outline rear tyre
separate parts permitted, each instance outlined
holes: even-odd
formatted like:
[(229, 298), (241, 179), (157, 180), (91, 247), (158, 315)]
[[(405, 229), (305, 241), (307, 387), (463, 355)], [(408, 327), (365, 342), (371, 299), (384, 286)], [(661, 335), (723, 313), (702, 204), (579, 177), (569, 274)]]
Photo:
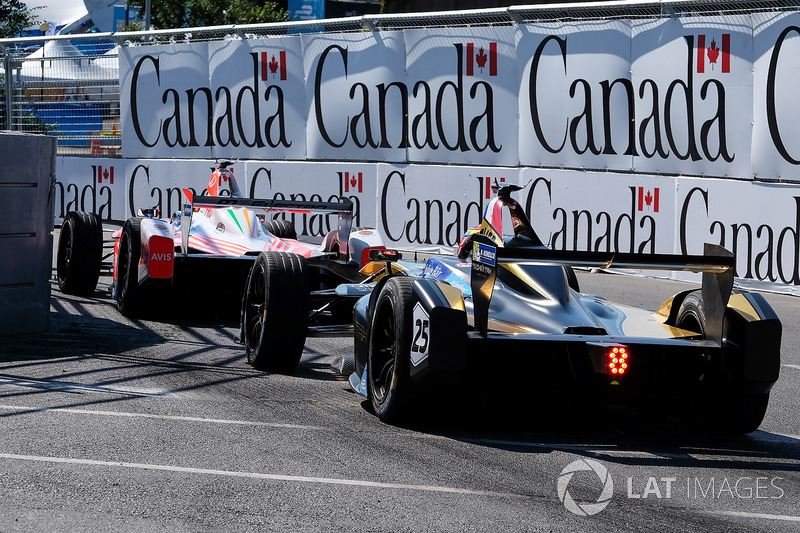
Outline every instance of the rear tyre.
[(117, 260), (117, 273), (115, 294), (118, 310), (125, 316), (134, 316), (142, 312), (147, 290), (145, 286), (138, 284), (138, 269), (141, 253), (140, 218), (129, 218), (124, 224), (120, 238), (119, 249)]
[(374, 412), (383, 421), (389, 423), (398, 423), (406, 420), (410, 414), (414, 395), (410, 378), (410, 347), (412, 339), (412, 280), (405, 277), (393, 277), (386, 282), (377, 299), (370, 338), (367, 367), (368, 397)]
[(248, 363), (260, 370), (283, 373), (290, 373), (297, 367), (303, 352), (307, 330), (310, 294), (309, 274), (306, 259), (300, 255), (282, 252), (267, 251), (260, 254), (252, 267), (246, 283), (241, 312), (242, 338), (246, 351)]
[(265, 228), (274, 236), (281, 239), (298, 239), (294, 225), (290, 221), (277, 219), (279, 220), (266, 220), (264, 223)]
[[(691, 429), (699, 433), (736, 435), (749, 433), (757, 429), (765, 416), (769, 400), (769, 393), (761, 395), (743, 394), (723, 375), (709, 376), (703, 391), (697, 397), (694, 405), (688, 407), (684, 417)], [(687, 295), (681, 304), (677, 316), (676, 324), (679, 328), (694, 332), (705, 337), (706, 321), (702, 297), (702, 292), (698, 290)]]
[(103, 253), (102, 247), (103, 243), (102, 225), (99, 216), (93, 213), (81, 212), (70, 212), (65, 216), (61, 229), (57, 254), (57, 277), (60, 290), (66, 294), (81, 295), (91, 294), (96, 288), (100, 273)]

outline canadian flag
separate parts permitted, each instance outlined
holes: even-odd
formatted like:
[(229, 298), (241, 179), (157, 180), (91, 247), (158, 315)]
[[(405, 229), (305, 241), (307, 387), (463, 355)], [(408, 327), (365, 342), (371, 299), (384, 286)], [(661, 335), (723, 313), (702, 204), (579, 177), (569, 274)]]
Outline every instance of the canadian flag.
[(362, 172), (355, 173), (351, 174), (348, 172), (344, 172), (344, 191), (347, 192), (356, 192), (361, 193), (363, 189), (363, 179)]
[(466, 48), (466, 76), (475, 76), (476, 65), (482, 74), (487, 65), (488, 61), (489, 76), (497, 76), (497, 42), (489, 42), (488, 56), (486, 51), (481, 45), (476, 52), (475, 43), (467, 43)]
[(261, 52), (261, 75), (262, 81), (268, 81), (270, 73), (274, 79), (274, 77), (279, 74), (279, 80), (284, 81), (287, 79), (286, 52), (282, 50), (279, 51), (277, 56), (273, 53), (270, 58), (268, 52)]
[[(493, 184), (493, 179), (489, 177), (485, 177), (485, 199), (490, 199), (493, 192), (491, 188)], [(500, 184), (505, 182), (505, 177), (501, 177), (497, 179)]]
[(114, 185), (114, 167), (107, 168), (104, 170), (102, 166), (97, 166), (97, 182), (102, 184), (105, 180), (110, 184)]
[(730, 34), (726, 33), (721, 35), (721, 44), (713, 36), (707, 47), (706, 44), (706, 35), (698, 35), (697, 40), (697, 73), (705, 73), (706, 63), (706, 58), (713, 72), (715, 66), (719, 66), (721, 73), (730, 73)]
[(647, 189), (643, 187), (638, 187), (638, 211), (651, 210), (655, 213), (659, 212), (659, 188)]

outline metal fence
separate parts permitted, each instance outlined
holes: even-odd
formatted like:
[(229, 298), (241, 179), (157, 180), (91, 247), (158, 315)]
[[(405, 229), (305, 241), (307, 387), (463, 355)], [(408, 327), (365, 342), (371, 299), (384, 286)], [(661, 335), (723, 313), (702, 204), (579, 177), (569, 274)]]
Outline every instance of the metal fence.
[(591, 2), (519, 6), (497, 9), (390, 15), (374, 15), (317, 21), (159, 30), (147, 32), (124, 32), (0, 40), (0, 129), (49, 134), (58, 136), (58, 155), (97, 157), (119, 157), (121, 152), (118, 48), (124, 46), (144, 46), (160, 43), (243, 39), (299, 33), (322, 32), (335, 33), (373, 31), (392, 31), (414, 28), (513, 25), (528, 22), (546, 22), (732, 15), (774, 11), (800, 11), (800, 0), (732, 1), (677, 0), (660, 2), (645, 1)]

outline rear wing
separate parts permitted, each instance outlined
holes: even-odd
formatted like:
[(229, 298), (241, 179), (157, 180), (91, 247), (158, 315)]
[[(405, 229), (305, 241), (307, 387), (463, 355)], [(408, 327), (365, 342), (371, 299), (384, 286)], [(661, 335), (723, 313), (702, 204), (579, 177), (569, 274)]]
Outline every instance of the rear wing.
[(475, 235), (473, 243), (473, 253), (471, 283), (474, 311), (475, 327), (478, 332), (485, 336), (488, 330), (488, 313), (498, 266), (511, 263), (598, 268), (641, 269), (701, 272), (704, 311), (706, 316), (707, 337), (721, 342), (723, 318), (733, 286), (735, 258), (731, 252), (720, 246), (706, 243), (703, 255), (646, 254), (567, 251), (555, 251), (543, 247), (527, 248), (509, 248), (498, 246), (489, 236)]
[(343, 197), (340, 202), (327, 202), (269, 199), (241, 198), (226, 196), (209, 196), (197, 195), (188, 189), (183, 189), (185, 200), (183, 207), (181, 228), (182, 232), (182, 250), (184, 254), (188, 253), (188, 242), (192, 216), (195, 208), (228, 208), (233, 207), (244, 208), (266, 214), (270, 212), (283, 212), (297, 214), (338, 214), (337, 233), (340, 253), (346, 256), (353, 216), (353, 202)]

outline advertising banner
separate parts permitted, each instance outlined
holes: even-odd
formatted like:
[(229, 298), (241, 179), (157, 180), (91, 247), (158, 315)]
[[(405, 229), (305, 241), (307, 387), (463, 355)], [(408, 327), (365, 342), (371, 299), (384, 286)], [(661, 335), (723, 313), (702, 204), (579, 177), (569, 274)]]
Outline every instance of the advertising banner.
[(718, 244), (735, 253), (737, 260), (736, 271), (737, 283), (748, 287), (786, 291), (796, 295), (800, 293), (800, 189), (797, 185), (758, 183), (719, 179), (696, 179), (686, 178), (677, 181), (675, 220), (677, 228), (676, 251), (683, 254), (700, 254), (704, 241)]
[(408, 141), (408, 130), (406, 122), (408, 91), (405, 78), (405, 56), (402, 32), (369, 32), (371, 33), (303, 35), (304, 67), (307, 81), (305, 95), (309, 104), (307, 130), (307, 156), (311, 159), (405, 161)]
[(123, 157), (162, 158), (178, 157), (185, 158), (211, 158), (215, 139), (209, 137), (207, 122), (212, 119), (212, 98), (209, 87), (209, 65), (208, 42), (195, 42), (190, 44), (168, 44), (138, 47), (121, 47), (119, 53), (121, 141)]
[(631, 169), (638, 144), (634, 116), (635, 94), (631, 79), (631, 30), (629, 21), (556, 24), (526, 24), (518, 26), (516, 50), (518, 63), (522, 71), (519, 89), (520, 143), (520, 164), (531, 166)]
[[(493, 197), (492, 185), (518, 184), (524, 188), (515, 194), (542, 241), (553, 249), (650, 253), (701, 254), (704, 242), (719, 244), (737, 254), (736, 282), (747, 287), (800, 294), (800, 185), (733, 180), (550, 169), (416, 165), (250, 161), (235, 164), (233, 170), (243, 194), (248, 197), (328, 201), (344, 196), (354, 202), (354, 226), (378, 229), (389, 247), (438, 253), (453, 253), (466, 230), (478, 225), (486, 202)], [(55, 217), (58, 224), (68, 211), (94, 211), (107, 223), (123, 221), (141, 207), (156, 207), (164, 219), (180, 208), (182, 187), (202, 194), (207, 188), (213, 160), (139, 160), (60, 158), (55, 189)], [(293, 220), (300, 238), (318, 242), (336, 223), (327, 217), (297, 215)], [(673, 279), (690, 279), (686, 275), (672, 274)], [(503, 228), (512, 228), (506, 219)]]
[(306, 152), (305, 139), (307, 112), (302, 50), (300, 38), (294, 37), (237, 40), (209, 43), (210, 94), (213, 98), (213, 114), (197, 117), (204, 119), (193, 127), (206, 132), (202, 137), (213, 142), (212, 156), (217, 157), (259, 159), (269, 158), (304, 159)]
[(753, 98), (753, 60), (752, 29), (739, 18), (664, 18), (656, 21), (634, 22), (631, 42), (633, 86), (638, 96), (636, 100), (636, 120), (638, 145), (633, 167), (637, 172), (752, 177), (750, 156)]
[(524, 169), (520, 174), (520, 184), (529, 184), (519, 194), (519, 201), (528, 214), (532, 224), (542, 241), (553, 249), (608, 252), (644, 253), (674, 253), (675, 178), (638, 175), (534, 169)]
[[(373, 164), (349, 163), (322, 163), (310, 164), (285, 162), (249, 161), (244, 168), (247, 176), (246, 187), (242, 189), (243, 194), (251, 197), (265, 199), (280, 199), (334, 202), (344, 197), (352, 201), (354, 209), (353, 227), (376, 228), (375, 205), (377, 177), (377, 166)], [(276, 214), (274, 218), (282, 218), (292, 220), (300, 239), (314, 242), (319, 241), (332, 229), (336, 228), (337, 216)]]
[(300, 37), (284, 37), (279, 39), (253, 39), (205, 43), (127, 47), (120, 49), (122, 143), (124, 157), (141, 157), (162, 158), (264, 157), (272, 153), (278, 158), (305, 158), (306, 106)]
[(753, 140), (752, 144), (753, 164), (752, 172), (756, 177), (796, 181), (800, 181), (800, 101), (797, 90), (800, 86), (800, 14), (754, 15), (754, 43), (756, 59), (754, 67), (754, 85)]
[(378, 228), (389, 247), (406, 248), (429, 252), (450, 253), (454, 251), (466, 230), (479, 225), (486, 202), (493, 197), (492, 184), (518, 184), (518, 169), (493, 167), (481, 168), (470, 167), (412, 166), (397, 166), (380, 164), (378, 168), (378, 195), (376, 204)]
[(514, 49), (514, 29), (510, 27), (476, 27), (472, 28), (431, 28), (405, 31), (407, 87), (409, 91), (408, 122), (409, 132), (408, 161), (507, 166), (518, 166), (518, 111), (517, 100), (519, 77)]

